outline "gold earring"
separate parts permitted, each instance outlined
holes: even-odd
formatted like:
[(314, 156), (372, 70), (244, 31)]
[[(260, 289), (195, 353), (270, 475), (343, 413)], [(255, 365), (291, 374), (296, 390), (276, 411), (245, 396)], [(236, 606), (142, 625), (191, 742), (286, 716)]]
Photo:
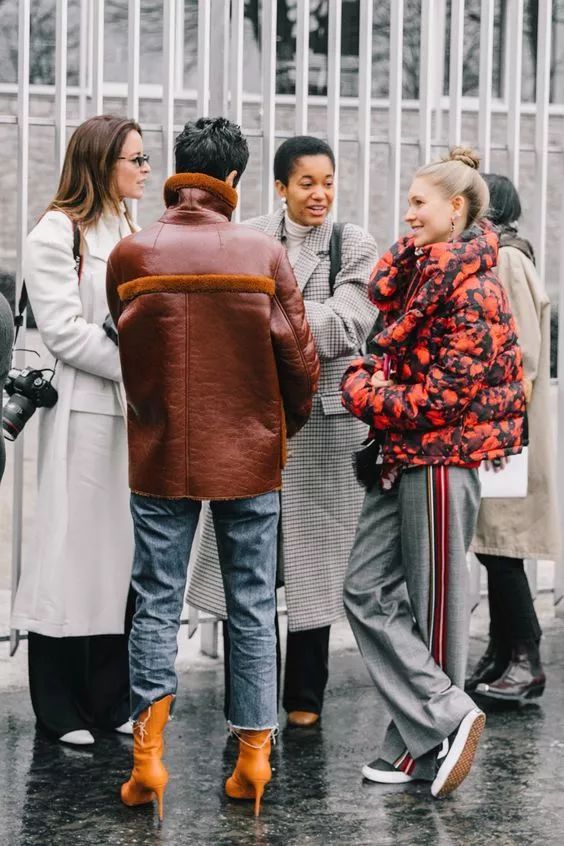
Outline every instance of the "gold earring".
[(454, 234), (455, 228), (455, 218), (454, 214), (451, 218), (451, 239)]

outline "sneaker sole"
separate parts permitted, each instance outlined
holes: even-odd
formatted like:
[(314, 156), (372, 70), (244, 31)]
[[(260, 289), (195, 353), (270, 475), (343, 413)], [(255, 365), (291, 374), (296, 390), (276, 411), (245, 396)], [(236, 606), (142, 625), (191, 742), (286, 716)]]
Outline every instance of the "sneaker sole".
[(400, 771), (392, 772), (374, 770), (367, 765), (362, 767), (362, 774), (364, 778), (372, 782), (386, 784), (402, 784), (414, 781), (414, 777)]
[[(471, 712), (462, 723), (468, 720), (468, 724), (459, 738), (458, 734), (451, 751), (453, 759), (452, 766), (449, 766), (449, 754), (440, 769), (435, 780), (432, 785), (431, 792), (435, 798), (444, 798), (456, 789), (466, 778), (472, 766), (476, 750), (487, 719), (480, 711), (472, 720), (468, 719), (474, 714)], [(458, 740), (462, 745), (461, 751), (457, 752)]]
[(486, 699), (493, 699), (497, 701), (516, 702), (522, 702), (536, 698), (540, 698), (543, 694), (545, 689), (545, 685), (531, 688), (517, 695), (507, 695), (490, 689), (486, 691), (476, 691), (477, 695), (484, 697)]

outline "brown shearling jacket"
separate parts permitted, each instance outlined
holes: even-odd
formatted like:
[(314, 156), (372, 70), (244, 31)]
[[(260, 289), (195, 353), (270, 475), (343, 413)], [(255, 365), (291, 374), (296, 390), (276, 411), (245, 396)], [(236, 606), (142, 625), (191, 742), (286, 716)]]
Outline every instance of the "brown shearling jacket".
[(290, 437), (307, 422), (318, 380), (319, 364), (300, 293), (283, 245), (262, 233), (229, 221), (237, 202), (237, 192), (222, 181), (200, 174), (176, 174), (165, 182), (164, 195), (167, 208), (158, 221), (119, 242), (108, 261), (107, 292), (110, 311), (118, 329), (120, 354), (128, 407), (129, 476), (132, 492), (153, 497), (221, 500), (249, 497), (279, 489), (285, 457), (286, 430)]

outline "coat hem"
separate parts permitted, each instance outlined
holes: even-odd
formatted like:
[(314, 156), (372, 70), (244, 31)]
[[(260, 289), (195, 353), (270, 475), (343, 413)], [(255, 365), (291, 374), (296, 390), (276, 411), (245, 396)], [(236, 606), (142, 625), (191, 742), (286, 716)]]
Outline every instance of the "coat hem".
[(46, 623), (42, 621), (21, 617), (12, 616), (10, 623), (11, 628), (26, 632), (54, 638), (75, 637), (85, 637), (103, 635), (124, 635), (124, 625), (114, 627), (110, 626), (104, 627), (102, 631), (97, 627), (90, 628), (86, 630), (78, 629), (61, 624)]
[(472, 544), (469, 550), (475, 554), (479, 554), (517, 558), (553, 561), (558, 560), (559, 554), (555, 550), (549, 551), (529, 551), (517, 550), (506, 547), (501, 549), (493, 546), (485, 546)]
[(167, 495), (154, 493), (150, 493), (130, 488), (131, 493), (139, 496), (156, 499), (175, 500), (187, 499), (192, 501), (207, 502), (239, 500), (253, 498), (274, 492), (278, 492), (282, 490), (282, 484), (278, 486), (254, 493), (237, 494), (229, 496), (195, 496), (186, 494), (178, 495)]

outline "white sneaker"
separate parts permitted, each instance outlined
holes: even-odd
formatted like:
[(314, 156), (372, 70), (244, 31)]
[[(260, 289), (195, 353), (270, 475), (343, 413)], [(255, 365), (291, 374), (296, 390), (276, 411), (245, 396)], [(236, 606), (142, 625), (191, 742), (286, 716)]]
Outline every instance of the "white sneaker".
[(400, 784), (414, 781), (414, 777), (396, 768), (391, 764), (379, 758), (373, 762), (362, 767), (362, 776), (368, 780), (379, 783), (390, 784)]
[(435, 778), (431, 786), (431, 794), (437, 798), (444, 798), (459, 786), (468, 774), (471, 768), (480, 737), (486, 722), (485, 714), (479, 708), (474, 708), (464, 718), (456, 731), (451, 734), (443, 743), (442, 749), (437, 757), (437, 761), (442, 759)]
[(76, 730), (67, 733), (60, 737), (59, 740), (61, 742), (79, 746), (94, 744), (95, 741), (93, 736), (89, 730)]
[(114, 729), (117, 732), (124, 735), (129, 735), (129, 736), (133, 735), (133, 724), (131, 720), (129, 720)]

